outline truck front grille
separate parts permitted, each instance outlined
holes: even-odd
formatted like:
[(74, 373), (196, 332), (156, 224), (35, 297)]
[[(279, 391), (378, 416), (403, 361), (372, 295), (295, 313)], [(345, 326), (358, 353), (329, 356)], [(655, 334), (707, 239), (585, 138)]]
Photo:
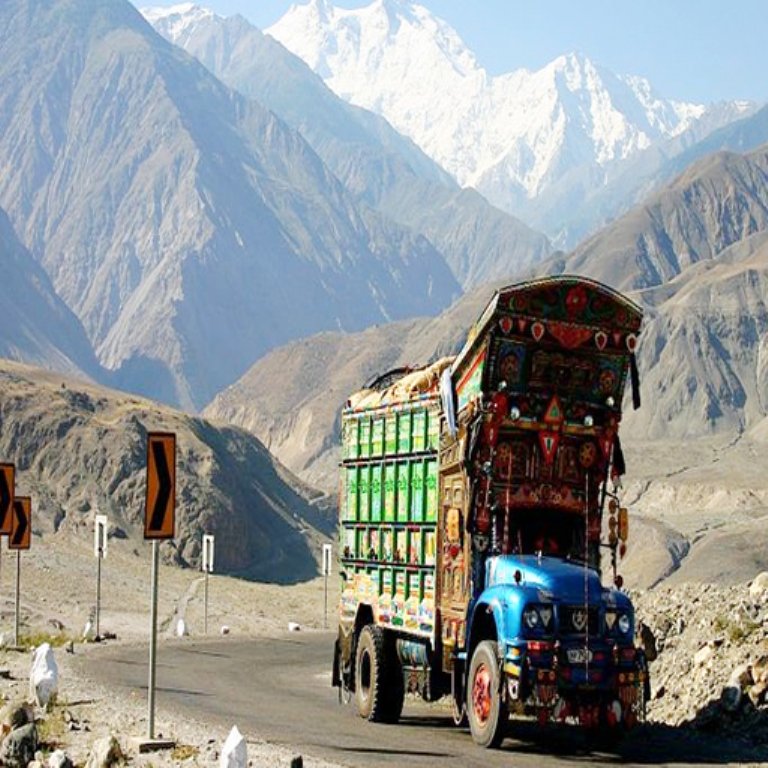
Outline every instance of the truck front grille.
[(560, 611), (560, 630), (562, 634), (573, 635), (585, 635), (588, 631), (590, 635), (596, 636), (599, 632), (599, 618), (598, 609), (592, 606), (588, 608), (581, 606), (563, 606)]

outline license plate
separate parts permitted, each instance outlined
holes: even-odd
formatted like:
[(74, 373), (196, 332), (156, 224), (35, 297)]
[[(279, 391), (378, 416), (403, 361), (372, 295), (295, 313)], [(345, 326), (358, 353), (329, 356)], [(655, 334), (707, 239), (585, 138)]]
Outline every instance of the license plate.
[(572, 648), (567, 650), (567, 658), (569, 663), (574, 664), (583, 664), (592, 661), (593, 655), (592, 650), (585, 648)]

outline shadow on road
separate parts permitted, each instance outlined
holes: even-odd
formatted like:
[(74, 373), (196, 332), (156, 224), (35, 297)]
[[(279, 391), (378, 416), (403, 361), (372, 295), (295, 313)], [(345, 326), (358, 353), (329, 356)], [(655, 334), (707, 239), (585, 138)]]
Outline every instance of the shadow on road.
[(390, 756), (394, 756), (398, 755), (411, 757), (415, 756), (428, 757), (433, 757), (445, 759), (450, 759), (456, 756), (447, 752), (440, 752), (419, 750), (407, 749), (395, 749), (379, 747), (375, 748), (362, 747), (358, 746), (350, 747), (336, 746), (333, 750), (341, 752), (347, 752), (357, 754), (373, 754)]
[(612, 745), (597, 743), (593, 735), (576, 727), (560, 726), (539, 727), (536, 723), (512, 722), (508, 739), (501, 746), (503, 751), (533, 755), (550, 755), (578, 762), (600, 765), (608, 765), (628, 762), (641, 765), (680, 764), (716, 765), (765, 759), (765, 750), (740, 740), (719, 734), (718, 737), (688, 728), (678, 728), (661, 724), (643, 724)]

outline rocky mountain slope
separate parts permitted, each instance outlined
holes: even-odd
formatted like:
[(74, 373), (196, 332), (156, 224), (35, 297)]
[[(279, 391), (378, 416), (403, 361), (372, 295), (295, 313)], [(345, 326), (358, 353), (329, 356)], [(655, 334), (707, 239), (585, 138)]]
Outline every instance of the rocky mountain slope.
[(0, 305), (3, 309), (3, 320), (0, 324), (0, 357), (26, 361), (48, 368), (97, 376), (98, 367), (89, 342), (79, 321), (58, 296), (44, 271), (19, 241), (5, 212), (0, 209)]
[[(644, 78), (616, 75), (579, 54), (565, 54), (538, 71), (519, 70), (492, 78), (451, 27), (417, 3), (378, 0), (363, 8), (352, 10), (337, 7), (327, 0), (313, 0), (294, 7), (266, 31), (307, 62), (335, 92), (352, 103), (382, 114), (397, 129), (408, 136), (466, 186), (474, 186), (494, 204), (524, 219), (547, 225), (546, 233), (562, 245), (573, 245), (561, 223), (587, 193), (603, 186), (609, 164), (627, 159), (655, 143), (682, 133), (709, 113), (705, 106), (663, 99)], [(736, 104), (726, 113), (717, 106), (711, 115), (728, 122), (752, 105)], [(542, 210), (537, 199), (549, 190), (556, 190), (546, 210)]]
[(48, 273), (57, 292), (81, 320), (102, 364), (113, 371), (120, 386), (192, 408), (203, 403), (273, 346), (324, 328), (360, 329), (372, 323), (440, 310), (460, 290), (444, 260), (430, 243), (355, 202), (306, 142), (264, 107), (229, 90), (195, 60), (158, 36), (127, 0), (69, 0), (54, 4), (38, 0), (11, 0), (0, 5), (0, 163), (14, 170), (0, 178), (0, 205), (5, 207), (20, 238)]
[(669, 281), (690, 265), (713, 258), (735, 243), (768, 227), (768, 144), (747, 153), (719, 152), (695, 162), (667, 186), (586, 241), (568, 256), (553, 262), (552, 271), (564, 269), (590, 276), (624, 290), (651, 287)]
[(652, 697), (648, 707), (648, 720), (678, 728), (689, 728), (723, 739), (736, 739), (765, 748), (768, 738), (768, 658), (765, 651), (768, 640), (768, 616), (765, 599), (768, 574), (764, 572), (743, 583), (729, 587), (711, 584), (665, 588), (633, 596), (638, 614), (655, 639), (651, 644), (658, 656), (650, 664)]
[(137, 541), (143, 536), (147, 431), (168, 431), (177, 433), (177, 484), (176, 539), (160, 546), (165, 561), (199, 567), (201, 533), (215, 534), (217, 571), (286, 584), (312, 577), (316, 572), (313, 543), (323, 530), (330, 532), (333, 522), (309, 502), (310, 492), (266, 451), (262, 444), (250, 434), (236, 428), (218, 426), (138, 398), (6, 361), (0, 361), (0, 457), (17, 465), (17, 493), (33, 496), (33, 530), (47, 536), (92, 535), (94, 513), (108, 514), (112, 535)]
[(487, 203), (481, 195), (462, 188), (408, 139), (396, 132), (381, 116), (349, 104), (334, 94), (304, 62), (239, 16), (221, 18), (209, 10), (190, 4), (141, 9), (143, 14), (164, 37), (193, 55), (227, 85), (265, 105), (292, 127), (297, 129), (349, 191), (362, 202), (426, 236), (444, 256), (460, 283), (466, 287), (518, 271), (535, 263), (551, 251), (547, 239), (518, 220)]

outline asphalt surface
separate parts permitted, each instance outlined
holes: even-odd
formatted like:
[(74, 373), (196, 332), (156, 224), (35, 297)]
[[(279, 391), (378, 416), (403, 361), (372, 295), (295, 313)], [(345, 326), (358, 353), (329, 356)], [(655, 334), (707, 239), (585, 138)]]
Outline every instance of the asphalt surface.
[[(661, 726), (641, 725), (611, 751), (594, 750), (576, 727), (550, 726), (542, 729), (533, 723), (512, 721), (509, 736), (498, 750), (482, 750), (474, 745), (467, 729), (454, 728), (449, 712), (443, 705), (428, 705), (409, 695), (400, 724), (392, 726), (367, 723), (358, 717), (352, 704), (340, 705), (337, 690), (330, 687), (333, 633), (286, 633), (284, 637), (244, 640), (186, 641), (160, 645), (158, 653), (156, 701), (158, 708), (185, 713), (200, 721), (216, 723), (228, 728), (235, 724), (248, 736), (291, 747), (299, 752), (351, 766), (390, 768), (397, 766), (443, 768), (450, 763), (462, 767), (594, 765), (722, 765), (758, 760), (758, 755), (741, 744)], [(148, 647), (103, 646), (80, 658), (85, 673), (117, 690), (146, 692), (148, 676)]]

